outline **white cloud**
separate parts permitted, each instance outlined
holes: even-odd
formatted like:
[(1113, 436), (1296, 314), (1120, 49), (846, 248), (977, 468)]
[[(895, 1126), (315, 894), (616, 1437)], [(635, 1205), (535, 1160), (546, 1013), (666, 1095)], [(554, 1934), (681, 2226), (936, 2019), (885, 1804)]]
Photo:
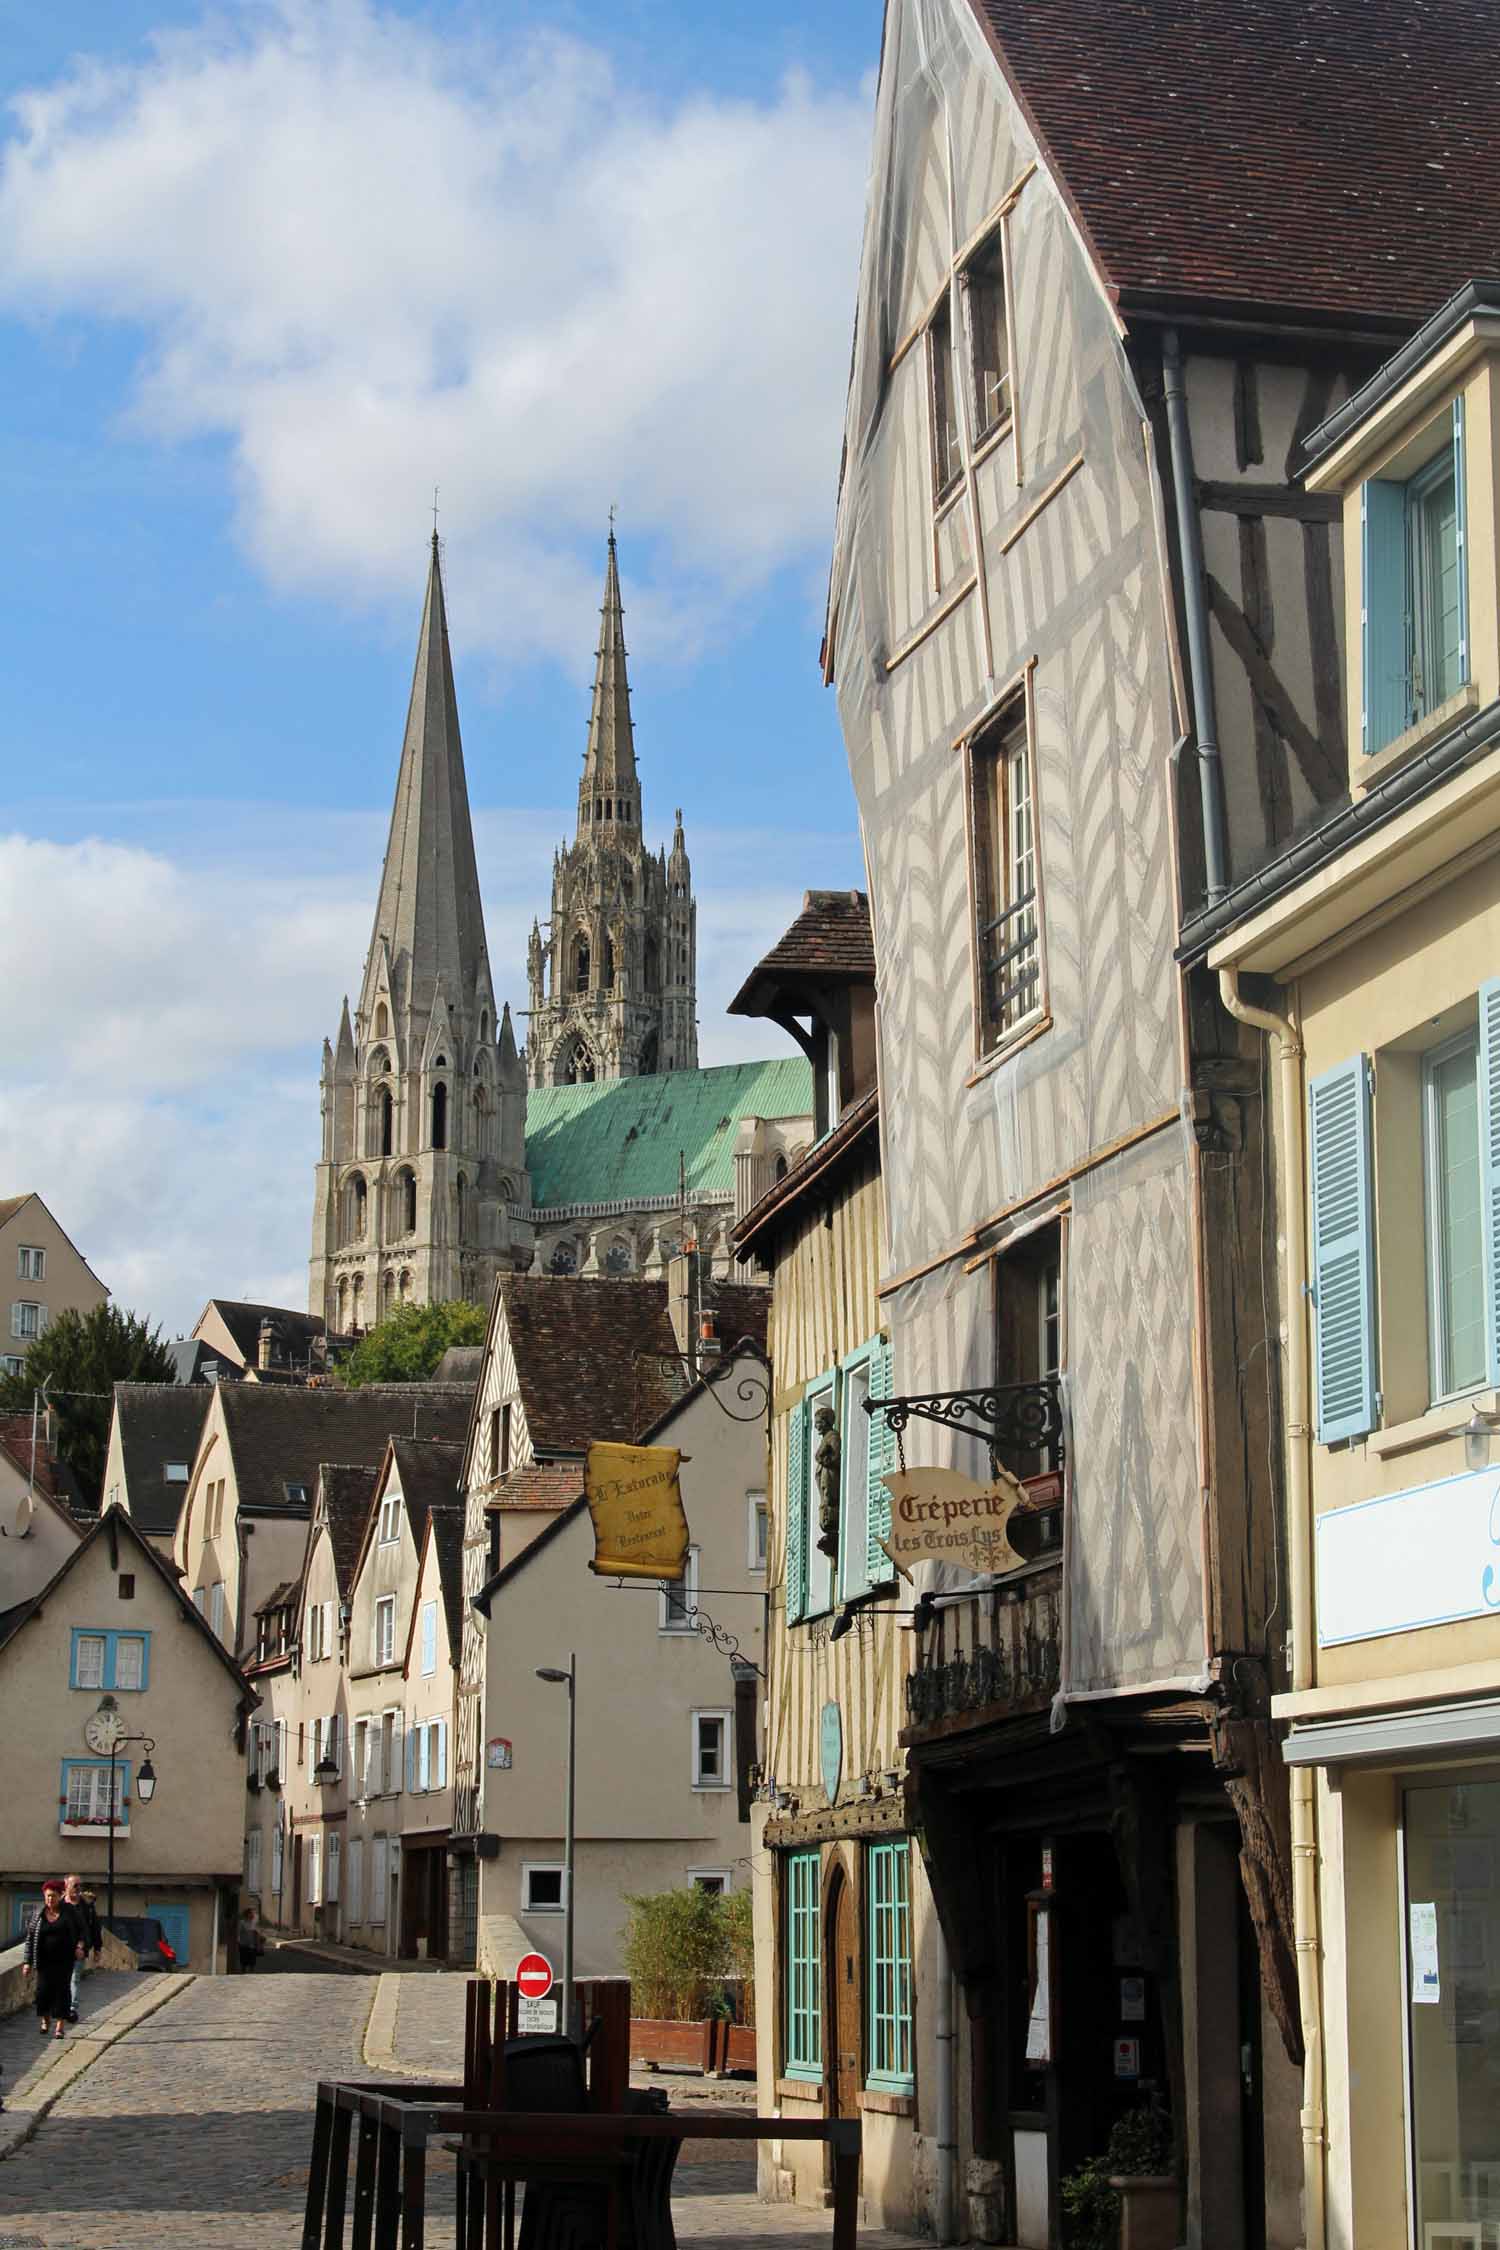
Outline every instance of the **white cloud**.
[(23, 315), (80, 314), (132, 323), (144, 336), (134, 414), (166, 439), (221, 435), (233, 446), (243, 540), (274, 583), (409, 600), (414, 537), (436, 481), (465, 639), (577, 662), (581, 622), (597, 600), (597, 543), (605, 506), (618, 499), (629, 533), (662, 542), (663, 584), (632, 589), (632, 637), (642, 650), (695, 640), (745, 590), (825, 541), (831, 517), (868, 144), (868, 91), (825, 91), (792, 77), (768, 103), (704, 95), (665, 106), (620, 83), (602, 53), (569, 38), (456, 39), (360, 0), (284, 0), (160, 39), (145, 62), (108, 68), (86, 63), (18, 100), (0, 175), (0, 301)]
[[(304, 809), (157, 807), (171, 852), (100, 838), (73, 843), (0, 835), (0, 896), (27, 906), (0, 919), (0, 1049), (8, 1059), (0, 1096), (0, 1192), (38, 1190), (120, 1302), (184, 1331), (211, 1293), (303, 1303), (317, 1137), (320, 1041), (336, 1030), (341, 990), (356, 991), (373, 908), (383, 824), (373, 814), (309, 820)], [(801, 891), (778, 878), (782, 867), (821, 884), (858, 881), (855, 838), (735, 829), (692, 838), (699, 905), (701, 1061), (709, 1063), (791, 1051), (775, 1026), (725, 1016), (726, 1001), (800, 906)], [(499, 993), (525, 1007), (518, 967), (564, 813), (486, 810), (474, 816), (491, 956)]]

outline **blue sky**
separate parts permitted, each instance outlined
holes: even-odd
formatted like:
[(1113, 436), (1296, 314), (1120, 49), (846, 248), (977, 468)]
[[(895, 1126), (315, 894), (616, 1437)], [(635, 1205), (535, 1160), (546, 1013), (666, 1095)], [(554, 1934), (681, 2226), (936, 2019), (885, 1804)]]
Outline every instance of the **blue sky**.
[(346, 0), (202, 8), (124, 0), (32, 10), (0, 0), (7, 108), (0, 120), (1, 665), (6, 682), (7, 794), (0, 858), (7, 889), (33, 903), (0, 944), (0, 1018), (13, 1068), (0, 1095), (0, 1182), (40, 1190), (121, 1298), (180, 1328), (209, 1293), (303, 1295), (320, 1041), (361, 966), (404, 713), (437, 482), (460, 700), (497, 984), (520, 999), (521, 935), (545, 894), (582, 747), (607, 508), (616, 502), (648, 829), (684, 806), (700, 901), (704, 1059), (761, 1048), (722, 1018), (723, 999), (811, 884), (860, 882), (859, 842), (833, 702), (816, 669), (879, 35), (879, 0), (721, 11), (661, 0), (403, 8)]

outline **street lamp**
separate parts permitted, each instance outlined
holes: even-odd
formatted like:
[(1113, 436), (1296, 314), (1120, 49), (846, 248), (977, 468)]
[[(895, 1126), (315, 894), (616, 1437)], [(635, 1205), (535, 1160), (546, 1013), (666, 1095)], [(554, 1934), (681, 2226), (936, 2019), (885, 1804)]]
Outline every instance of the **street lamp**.
[(113, 1922), (115, 1897), (115, 1850), (117, 1761), (120, 1749), (130, 1744), (141, 1743), (145, 1753), (137, 1778), (137, 1793), (142, 1803), (149, 1803), (155, 1794), (157, 1778), (150, 1756), (155, 1747), (154, 1738), (128, 1732), (120, 1716), (116, 1698), (106, 1694), (84, 1728), (86, 1745), (97, 1754), (109, 1756), (109, 1774), (107, 1816), (107, 1878), (106, 1923)]
[(536, 1668), (536, 1678), (547, 1683), (565, 1685), (568, 1696), (568, 1744), (566, 1778), (564, 1944), (563, 1973), (563, 2030), (571, 2037), (573, 2029), (574, 1948), (575, 1918), (575, 1763), (576, 1741), (576, 1653), (570, 1653), (568, 1669), (546, 1667)]

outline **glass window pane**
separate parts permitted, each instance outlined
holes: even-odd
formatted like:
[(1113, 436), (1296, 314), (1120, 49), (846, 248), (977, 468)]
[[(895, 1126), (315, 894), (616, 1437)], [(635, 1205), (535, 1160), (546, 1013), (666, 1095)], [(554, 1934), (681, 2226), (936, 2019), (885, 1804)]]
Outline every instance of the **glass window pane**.
[(115, 1686), (120, 1689), (135, 1690), (142, 1686), (144, 1674), (144, 1641), (140, 1636), (122, 1635), (116, 1640), (115, 1655)]
[(843, 1385), (843, 1418), (841, 1476), (842, 1487), (839, 1568), (840, 1591), (844, 1599), (868, 1589), (868, 1505), (870, 1418), (864, 1406), (869, 1394), (869, 1371), (867, 1363), (852, 1368)]
[(105, 1642), (103, 1636), (83, 1635), (76, 1642), (76, 1685), (82, 1688), (101, 1688), (103, 1684)]
[(1404, 1795), (1408, 1936), (1408, 2016), (1418, 2242), (1435, 2222), (1475, 2222), (1500, 2222), (1500, 2018), (1494, 2002), (1500, 1964), (1500, 1778), (1410, 1787)]

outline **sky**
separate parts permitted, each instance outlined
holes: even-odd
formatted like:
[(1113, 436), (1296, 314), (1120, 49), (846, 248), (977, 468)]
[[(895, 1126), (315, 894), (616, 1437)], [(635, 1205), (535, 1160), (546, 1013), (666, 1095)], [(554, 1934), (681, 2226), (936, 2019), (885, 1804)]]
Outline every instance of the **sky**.
[(0, 813), (0, 1192), (39, 1191), (119, 1302), (183, 1333), (211, 1294), (305, 1303), (321, 1042), (361, 975), (400, 748), (436, 493), (462, 727), (496, 990), (524, 1006), (524, 933), (549, 904), (552, 849), (572, 828), (611, 505), (615, 506), (647, 837), (665, 841), (682, 806), (699, 905), (701, 1060), (784, 1051), (781, 1033), (725, 1017), (724, 1003), (812, 887), (862, 883), (857, 821), (833, 700), (817, 669), (868, 158), (881, 0), (763, 0), (753, 11), (682, 0), (289, 1), (204, 8), (171, 0), (0, 0), (0, 631), (5, 791)]

